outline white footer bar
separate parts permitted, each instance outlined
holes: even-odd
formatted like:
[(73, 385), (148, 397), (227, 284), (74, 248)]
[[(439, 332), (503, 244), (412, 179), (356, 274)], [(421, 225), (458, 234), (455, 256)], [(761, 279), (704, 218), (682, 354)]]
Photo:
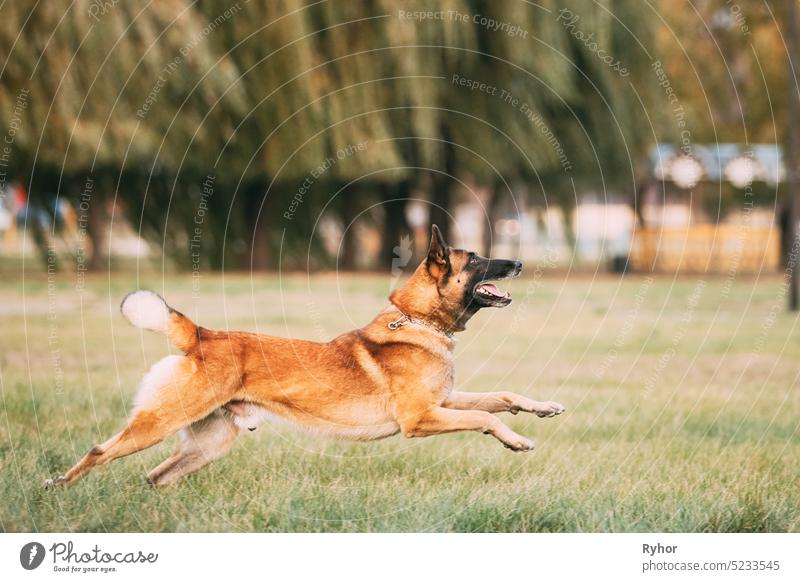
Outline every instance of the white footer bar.
[(513, 580), (539, 580), (552, 575), (554, 580), (680, 580), (759, 581), (800, 580), (800, 534), (4, 534), (0, 536), (0, 580), (86, 579), (121, 580), (165, 579), (180, 576), (220, 577), (221, 582), (237, 577), (248, 580), (311, 580), (367, 582), (450, 580), (487, 582), (501, 576)]

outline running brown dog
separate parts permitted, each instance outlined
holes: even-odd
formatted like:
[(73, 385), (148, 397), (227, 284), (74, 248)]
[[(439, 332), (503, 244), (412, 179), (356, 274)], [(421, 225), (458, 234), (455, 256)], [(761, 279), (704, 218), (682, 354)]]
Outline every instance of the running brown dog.
[(525, 411), (544, 417), (560, 414), (565, 408), (554, 401), (540, 402), (509, 392), (474, 393), (454, 390), (453, 333), (463, 331), (468, 320), (483, 307), (506, 307), (512, 298), (489, 281), (519, 276), (523, 264), (517, 261), (488, 259), (471, 252), (449, 247), (434, 224), (429, 253), (407, 282), (390, 295), (390, 305), (365, 327), (344, 334), (326, 343), (280, 338), (244, 332), (213, 331), (200, 327), (167, 305), (159, 295), (148, 291), (135, 291), (122, 300), (121, 312), (134, 326), (164, 333), (185, 355), (170, 355), (155, 364), (142, 380), (128, 426), (106, 442), (95, 446), (65, 475), (45, 482), (46, 487), (73, 483), (97, 466), (155, 445), (179, 430), (183, 436), (176, 452), (147, 475), (150, 482), (159, 485), (171, 484), (227, 453), (243, 427), (251, 430), (265, 420), (281, 420), (335, 437), (356, 440), (381, 439), (401, 432), (408, 437), (421, 437), (457, 431), (476, 431), (492, 435), (512, 451), (529, 451), (535, 446), (529, 439), (514, 432), (491, 413)]

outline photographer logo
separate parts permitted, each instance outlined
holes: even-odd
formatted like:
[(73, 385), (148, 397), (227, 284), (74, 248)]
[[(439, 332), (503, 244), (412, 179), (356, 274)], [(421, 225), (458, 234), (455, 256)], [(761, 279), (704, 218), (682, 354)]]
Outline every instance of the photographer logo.
[(29, 542), (23, 546), (20, 552), (20, 562), (23, 568), (27, 570), (33, 570), (41, 565), (45, 557), (46, 552), (44, 546), (37, 542)]

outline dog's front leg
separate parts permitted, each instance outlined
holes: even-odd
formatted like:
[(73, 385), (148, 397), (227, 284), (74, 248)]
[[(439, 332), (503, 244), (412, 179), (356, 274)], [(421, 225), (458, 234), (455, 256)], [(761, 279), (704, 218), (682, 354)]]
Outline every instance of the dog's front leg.
[(407, 437), (421, 437), (460, 431), (476, 431), (490, 434), (502, 442), (507, 448), (517, 451), (526, 451), (534, 449), (534, 443), (529, 439), (516, 433), (494, 416), (486, 411), (474, 410), (457, 410), (440, 407), (434, 407), (419, 415), (400, 420), (399, 424), (403, 433)]
[(492, 413), (509, 412), (515, 414), (520, 411), (534, 413), (541, 417), (551, 417), (562, 413), (565, 409), (561, 404), (551, 401), (538, 401), (510, 392), (503, 391), (499, 392), (469, 392), (453, 391), (442, 405), (447, 408), (461, 410), (480, 410)]

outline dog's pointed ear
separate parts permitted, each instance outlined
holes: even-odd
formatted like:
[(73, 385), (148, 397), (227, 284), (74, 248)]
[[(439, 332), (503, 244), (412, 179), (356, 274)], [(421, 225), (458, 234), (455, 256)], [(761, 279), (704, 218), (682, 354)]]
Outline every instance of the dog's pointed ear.
[(437, 265), (443, 268), (449, 264), (449, 255), (450, 249), (444, 239), (437, 225), (433, 224), (431, 228), (431, 240), (427, 260), (428, 266)]

